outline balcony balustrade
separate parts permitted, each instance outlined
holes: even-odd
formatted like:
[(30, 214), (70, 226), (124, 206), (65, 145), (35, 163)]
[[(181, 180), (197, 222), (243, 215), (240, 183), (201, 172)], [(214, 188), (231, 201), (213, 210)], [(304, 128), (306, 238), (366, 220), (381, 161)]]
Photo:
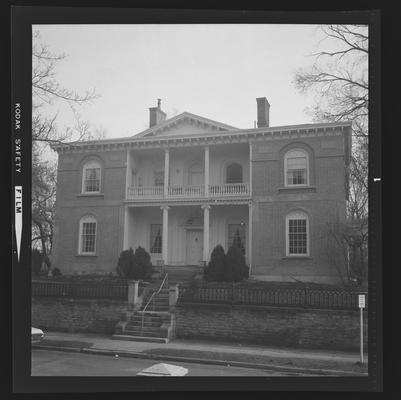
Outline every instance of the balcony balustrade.
[(139, 198), (143, 199), (148, 198), (163, 198), (164, 194), (164, 187), (162, 186), (137, 186), (133, 187), (128, 187), (127, 192), (127, 199), (130, 200)]
[(250, 196), (250, 188), (249, 183), (224, 183), (226, 184), (213, 185), (209, 185), (209, 193), (206, 197), (205, 185), (181, 186), (169, 186), (167, 192), (167, 196), (164, 195), (164, 186), (144, 186), (128, 187), (127, 192), (127, 200), (134, 200), (134, 201), (150, 199), (177, 199), (212, 198), (245, 197)]

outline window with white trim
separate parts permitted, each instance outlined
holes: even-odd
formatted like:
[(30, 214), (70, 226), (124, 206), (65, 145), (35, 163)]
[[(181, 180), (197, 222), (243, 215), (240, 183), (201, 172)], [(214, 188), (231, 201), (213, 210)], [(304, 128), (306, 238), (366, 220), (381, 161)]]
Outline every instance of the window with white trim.
[(161, 254), (162, 252), (162, 224), (151, 224), (150, 227), (150, 253), (155, 254)]
[(245, 253), (245, 246), (246, 242), (245, 233), (245, 223), (240, 223), (238, 224), (229, 224), (228, 227), (228, 248), (232, 246), (233, 245), (239, 248), (244, 255)]
[(98, 162), (93, 160), (86, 163), (83, 168), (82, 193), (100, 193), (101, 189), (101, 166)]
[(309, 184), (309, 165), (308, 153), (303, 150), (297, 149), (295, 150), (291, 150), (286, 153), (284, 158), (285, 172), (285, 186), (304, 186)]
[(300, 211), (296, 211), (291, 213), (286, 216), (286, 256), (309, 256), (309, 219), (306, 213)]
[(84, 255), (94, 255), (96, 252), (96, 245), (97, 223), (95, 217), (91, 215), (88, 215), (81, 218), (80, 222), (79, 231), (79, 254)]
[(154, 172), (154, 186), (164, 186), (164, 170), (157, 170), (155, 171)]

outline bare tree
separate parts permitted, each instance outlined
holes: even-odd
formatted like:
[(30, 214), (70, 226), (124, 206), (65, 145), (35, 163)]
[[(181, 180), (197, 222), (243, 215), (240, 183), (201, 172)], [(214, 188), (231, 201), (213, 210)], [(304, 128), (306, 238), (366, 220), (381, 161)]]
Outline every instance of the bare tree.
[[(314, 120), (320, 122), (352, 121), (352, 133), (353, 139), (351, 161), (346, 173), (348, 187), (347, 216), (352, 222), (352, 229), (342, 226), (330, 227), (329, 234), (339, 243), (345, 243), (352, 252), (359, 254), (357, 261), (352, 253), (351, 258), (357, 265), (359, 270), (366, 270), (367, 225), (368, 207), (368, 96), (368, 28), (364, 25), (325, 25), (318, 27), (324, 36), (319, 45), (320, 50), (311, 55), (314, 61), (310, 68), (298, 70), (295, 75), (295, 86), (302, 93), (314, 93), (315, 106), (307, 111), (312, 115)], [(361, 276), (366, 274), (361, 272)]]
[[(88, 130), (82, 128), (82, 120), (77, 111), (77, 107), (81, 106), (94, 100), (99, 97), (94, 89), (87, 91), (82, 94), (64, 87), (56, 80), (57, 72), (57, 65), (66, 58), (66, 54), (56, 54), (50, 51), (47, 46), (42, 43), (39, 32), (35, 32), (33, 36), (32, 61), (32, 137), (33, 141), (38, 142), (51, 143), (55, 142), (76, 141), (87, 139), (85, 135)], [(48, 116), (48, 107), (58, 101), (68, 104), (76, 119), (76, 123), (73, 129), (66, 128), (62, 133), (56, 126), (57, 114)]]
[[(49, 269), (50, 265), (49, 256), (52, 250), (55, 196), (56, 190), (56, 162), (50, 161), (46, 154), (52, 151), (49, 145), (56, 143), (62, 143), (104, 138), (105, 130), (92, 130), (88, 121), (83, 120), (78, 111), (79, 107), (95, 100), (98, 96), (94, 89), (87, 91), (82, 94), (64, 87), (57, 81), (57, 65), (66, 58), (65, 54), (56, 54), (50, 51), (48, 47), (42, 43), (39, 32), (35, 32), (33, 36), (32, 59), (32, 164), (32, 246), (40, 248), (43, 258)], [(61, 130), (57, 125), (57, 113), (52, 114), (50, 109), (57, 101), (68, 105), (74, 116), (74, 125)]]
[(50, 269), (50, 263), (48, 255), (51, 254), (53, 239), (55, 206), (56, 170), (56, 166), (55, 162), (41, 160), (37, 151), (33, 151), (32, 170), (32, 243), (33, 247), (39, 248), (42, 254), (43, 260)]

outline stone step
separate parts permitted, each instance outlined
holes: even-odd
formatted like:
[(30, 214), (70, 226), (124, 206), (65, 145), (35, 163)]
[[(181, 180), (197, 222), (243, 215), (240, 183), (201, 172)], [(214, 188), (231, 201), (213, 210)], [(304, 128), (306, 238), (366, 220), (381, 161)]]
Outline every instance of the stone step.
[(124, 329), (124, 331), (143, 331), (141, 330), (148, 332), (159, 332), (162, 326), (163, 325), (155, 326), (149, 326), (145, 325), (144, 324), (143, 329), (141, 324), (137, 324), (139, 325), (127, 325)]
[(164, 343), (168, 343), (169, 339), (168, 338), (158, 337), (153, 337), (133, 336), (129, 335), (115, 334), (116, 335), (112, 335), (112, 339), (121, 340), (136, 341), (143, 342)]
[[(163, 321), (148, 321), (144, 320), (143, 323), (144, 326), (156, 327), (160, 327), (163, 323)], [(140, 319), (136, 319), (138, 320), (131, 320), (126, 324), (127, 328), (129, 326), (142, 326), (142, 320)]]
[[(170, 312), (168, 311), (160, 311), (146, 310), (144, 313), (146, 319), (146, 316), (155, 316), (165, 319), (163, 318), (168, 317), (170, 316)], [(142, 315), (142, 311), (138, 311), (138, 314), (136, 315)]]
[[(130, 322), (126, 325), (125, 329), (131, 329), (135, 328), (142, 327), (142, 323), (141, 321), (137, 321), (135, 322)], [(153, 324), (144, 322), (143, 325), (144, 327), (153, 329), (155, 328), (159, 328), (163, 325), (161, 323)]]
[(128, 335), (142, 337), (166, 337), (166, 334), (160, 331), (161, 330), (155, 331), (151, 331), (145, 330), (138, 329), (134, 330), (124, 330), (123, 334)]
[[(147, 310), (149, 310), (150, 311), (153, 307), (153, 305), (157, 306), (162, 305), (167, 306), (170, 304), (167, 302), (162, 301), (160, 302), (154, 302), (154, 303), (152, 302), (147, 305)], [(145, 306), (146, 305), (142, 305), (142, 309), (141, 312)]]
[(142, 317), (144, 320), (151, 321), (162, 321), (162, 317), (161, 316), (154, 313), (146, 312), (142, 315), (142, 313), (135, 314), (131, 316), (130, 320), (142, 320)]

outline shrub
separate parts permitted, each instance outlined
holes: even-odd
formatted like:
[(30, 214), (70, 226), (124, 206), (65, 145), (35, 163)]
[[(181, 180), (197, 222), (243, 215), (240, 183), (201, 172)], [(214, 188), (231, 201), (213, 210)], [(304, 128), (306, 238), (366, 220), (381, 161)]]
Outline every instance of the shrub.
[(52, 269), (52, 273), (53, 277), (57, 277), (62, 275), (61, 270), (60, 272), (59, 268), (55, 267), (56, 268)]
[(153, 270), (150, 255), (143, 247), (139, 246), (136, 250), (134, 256), (135, 256), (134, 261), (134, 266), (135, 264), (134, 270), (139, 272), (138, 273), (138, 278), (134, 277), (134, 279), (145, 279), (149, 278), (152, 274)]
[(246, 265), (243, 253), (239, 247), (235, 245), (231, 246), (225, 255), (222, 245), (217, 245), (212, 252), (210, 261), (205, 269), (204, 278), (207, 282), (238, 282), (248, 278), (249, 276), (249, 267)]
[(119, 257), (116, 269), (119, 276), (129, 279), (145, 279), (149, 278), (152, 274), (152, 266), (149, 253), (143, 248), (139, 246), (134, 253), (132, 249), (122, 251)]
[(42, 252), (41, 252), (37, 249), (33, 249), (32, 252), (32, 257), (31, 261), (32, 267), (32, 272), (34, 276), (38, 276), (41, 270), (43, 257)]
[(226, 271), (225, 276), (226, 280), (233, 282), (238, 282), (249, 278), (249, 268), (246, 264), (244, 255), (240, 248), (234, 245), (232, 245), (229, 249), (226, 255)]
[(226, 261), (224, 249), (219, 243), (212, 251), (210, 260), (205, 270), (204, 275), (204, 279), (209, 282), (218, 281), (224, 281), (224, 276), (226, 268)]
[(132, 268), (134, 256), (135, 255), (131, 247), (129, 250), (123, 250), (120, 254), (117, 264), (116, 270), (119, 276), (124, 277), (128, 277), (129, 274), (133, 267)]

